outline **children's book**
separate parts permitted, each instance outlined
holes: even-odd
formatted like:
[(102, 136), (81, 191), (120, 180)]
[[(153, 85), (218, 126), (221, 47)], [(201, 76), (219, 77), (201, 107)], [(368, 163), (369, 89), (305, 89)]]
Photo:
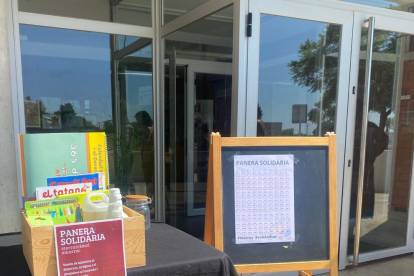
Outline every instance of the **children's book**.
[(90, 133), (77, 133), (31, 134), (20, 134), (19, 139), (21, 160), (23, 187), (23, 192), (25, 197), (32, 197), (36, 196), (36, 188), (47, 186), (47, 178), (54, 177), (76, 175), (91, 173), (102, 172), (105, 174), (106, 187), (109, 187), (108, 158), (105, 133), (101, 132), (94, 132)]
[(92, 191), (92, 184), (90, 183), (83, 183), (79, 184), (76, 184), (57, 186), (40, 187), (36, 188), (36, 200), (40, 200), (51, 199), (55, 198), (60, 195), (67, 195), (85, 192), (88, 191)]
[(47, 178), (47, 186), (58, 186), (75, 184), (88, 183), (92, 185), (92, 190), (103, 190), (106, 188), (105, 177), (104, 173), (90, 173), (88, 174), (84, 174), (68, 176), (64, 176)]

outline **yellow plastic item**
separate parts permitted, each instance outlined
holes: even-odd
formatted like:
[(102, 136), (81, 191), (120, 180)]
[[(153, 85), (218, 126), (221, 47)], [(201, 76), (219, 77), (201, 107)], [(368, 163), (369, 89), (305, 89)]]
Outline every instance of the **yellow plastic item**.
[[(73, 194), (63, 195), (58, 196), (56, 197), (61, 199), (70, 198), (77, 198), (81, 208), (82, 208), (83, 204), (83, 202), (87, 194), (92, 193), (103, 193), (107, 195), (108, 197), (109, 193), (109, 190), (94, 190), (96, 191), (91, 191)], [(101, 196), (97, 195), (99, 196), (91, 196), (91, 201), (96, 201), (101, 200)]]
[(82, 219), (84, 222), (91, 221), (102, 220), (106, 219), (107, 214), (108, 210), (109, 199), (108, 196), (101, 192), (100, 193), (96, 193), (96, 195), (99, 195), (100, 200), (98, 201), (94, 201), (92, 200), (93, 194), (87, 194), (84, 199), (82, 210)]

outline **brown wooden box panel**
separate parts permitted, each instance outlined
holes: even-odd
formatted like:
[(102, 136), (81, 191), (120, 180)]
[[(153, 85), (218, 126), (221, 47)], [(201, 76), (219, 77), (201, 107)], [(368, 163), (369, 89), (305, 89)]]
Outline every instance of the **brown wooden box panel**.
[[(21, 212), (22, 235), (23, 245), (23, 252), (31, 272), (33, 276), (57, 276), (57, 267), (55, 246), (54, 237), (54, 226), (40, 226), (32, 227), (29, 222), (22, 209)], [(123, 219), (124, 225), (124, 237), (126, 264), (127, 268), (137, 267), (146, 265), (145, 236), (145, 218), (138, 213), (124, 206), (123, 210), (129, 217)]]

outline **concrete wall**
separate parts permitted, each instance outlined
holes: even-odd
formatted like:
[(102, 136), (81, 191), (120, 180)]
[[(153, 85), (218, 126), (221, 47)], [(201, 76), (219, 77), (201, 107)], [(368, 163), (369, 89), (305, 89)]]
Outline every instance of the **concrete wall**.
[(15, 232), (20, 232), (20, 225), (18, 201), (18, 195), (16, 167), (15, 139), (13, 121), (12, 98), (10, 75), (10, 71), (8, 43), (8, 37), (6, 13), (6, 1), (0, 1), (0, 234)]
[(100, 21), (110, 21), (110, 1), (108, 0), (38, 0), (19, 0), (18, 3), (19, 7), (19, 11), (29, 12), (36, 13), (77, 18), (88, 19)]
[[(110, 0), (18, 0), (19, 11), (67, 17), (109, 22), (111, 21), (111, 9)], [(117, 7), (117, 22), (120, 23), (144, 26), (151, 26), (152, 19), (149, 11), (151, 8), (151, 0), (123, 0)], [(134, 4), (139, 6), (135, 8)]]

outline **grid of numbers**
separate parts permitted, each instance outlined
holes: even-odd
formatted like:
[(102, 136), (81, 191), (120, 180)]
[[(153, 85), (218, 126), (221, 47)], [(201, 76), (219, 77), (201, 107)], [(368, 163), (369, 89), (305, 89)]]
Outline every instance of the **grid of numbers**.
[[(286, 166), (235, 166), (235, 200), (236, 230), (236, 243), (248, 243), (281, 242), (294, 241), (294, 194), (293, 169)], [(260, 156), (262, 159), (268, 156)]]

